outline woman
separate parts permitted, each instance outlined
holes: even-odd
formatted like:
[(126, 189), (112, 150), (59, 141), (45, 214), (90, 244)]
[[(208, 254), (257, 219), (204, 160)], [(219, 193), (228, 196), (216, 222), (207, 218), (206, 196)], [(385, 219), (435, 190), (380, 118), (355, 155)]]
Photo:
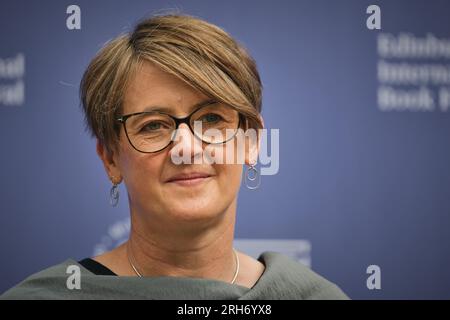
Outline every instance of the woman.
[[(254, 61), (240, 45), (221, 29), (197, 18), (181, 15), (165, 15), (150, 18), (139, 23), (131, 34), (120, 36), (107, 44), (91, 62), (85, 73), (80, 86), (81, 98), (88, 128), (97, 140), (97, 152), (112, 183), (111, 201), (114, 206), (119, 198), (117, 185), (124, 181), (127, 189), (131, 220), (131, 231), (127, 242), (104, 254), (77, 262), (71, 259), (32, 276), (4, 294), (2, 298), (70, 298), (231, 299), (343, 299), (348, 298), (339, 288), (300, 264), (281, 254), (266, 251), (256, 260), (232, 248), (237, 201), (243, 166), (237, 160), (240, 150), (238, 141), (244, 141), (243, 157), (250, 170), (246, 171), (246, 182), (252, 181), (259, 148), (259, 139), (251, 139), (243, 131), (264, 128), (261, 116), (261, 82)], [(79, 290), (70, 290), (68, 270), (74, 266), (80, 269)], [(210, 161), (222, 157), (231, 150), (235, 152), (231, 162)]]

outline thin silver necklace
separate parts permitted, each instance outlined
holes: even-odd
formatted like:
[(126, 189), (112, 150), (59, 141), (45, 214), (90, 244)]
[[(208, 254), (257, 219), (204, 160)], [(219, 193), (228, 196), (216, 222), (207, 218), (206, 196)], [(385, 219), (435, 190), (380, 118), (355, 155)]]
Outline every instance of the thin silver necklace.
[[(240, 265), (240, 263), (238, 255), (235, 249), (233, 247), (233, 252), (234, 254), (236, 267), (233, 279), (231, 279), (233, 280), (229, 283), (234, 284), (236, 280), (239, 273)], [(132, 254), (131, 250), (127, 247), (127, 254), (128, 260), (132, 268), (138, 277), (143, 277), (142, 274), (141, 274), (133, 263), (131, 258)]]

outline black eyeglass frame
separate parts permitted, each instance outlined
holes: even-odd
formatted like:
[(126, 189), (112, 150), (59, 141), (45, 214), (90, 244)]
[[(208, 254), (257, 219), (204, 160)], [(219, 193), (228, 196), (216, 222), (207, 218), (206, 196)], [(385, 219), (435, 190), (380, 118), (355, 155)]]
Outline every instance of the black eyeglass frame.
[(197, 135), (191, 126), (190, 122), (191, 118), (195, 113), (201, 109), (209, 106), (211, 104), (207, 104), (199, 107), (191, 112), (188, 116), (182, 118), (178, 118), (171, 115), (167, 113), (158, 111), (145, 111), (122, 115), (115, 120), (122, 123), (128, 141), (133, 148), (137, 151), (143, 153), (156, 153), (161, 151), (168, 147), (173, 141), (173, 135), (170, 140), (166, 146), (156, 151), (142, 151), (136, 148), (131, 141), (128, 134), (126, 126), (126, 121), (131, 117), (143, 114), (161, 114), (170, 117), (175, 123), (175, 127), (174, 132), (178, 129), (179, 125), (183, 123), (187, 124), (193, 135), (201, 141), (205, 143), (212, 144), (223, 144), (229, 141), (235, 137), (242, 122), (244, 122), (244, 117), (239, 111), (238, 114), (239, 118), (237, 127), (235, 132), (232, 137), (222, 142), (214, 143), (205, 141)]

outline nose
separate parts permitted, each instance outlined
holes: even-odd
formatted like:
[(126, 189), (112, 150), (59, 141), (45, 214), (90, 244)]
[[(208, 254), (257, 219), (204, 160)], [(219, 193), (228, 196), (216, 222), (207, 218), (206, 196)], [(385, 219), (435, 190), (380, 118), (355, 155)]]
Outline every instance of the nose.
[(174, 163), (179, 164), (187, 162), (190, 163), (194, 163), (195, 159), (202, 156), (203, 148), (203, 144), (201, 140), (195, 136), (186, 123), (181, 123), (174, 133), (172, 140), (174, 142), (174, 146), (170, 149), (169, 153)]

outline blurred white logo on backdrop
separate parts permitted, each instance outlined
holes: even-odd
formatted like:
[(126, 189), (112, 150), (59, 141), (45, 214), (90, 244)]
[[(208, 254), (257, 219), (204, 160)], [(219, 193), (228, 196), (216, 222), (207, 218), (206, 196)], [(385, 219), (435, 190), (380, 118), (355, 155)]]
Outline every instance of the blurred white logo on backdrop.
[(412, 33), (402, 32), (398, 34), (382, 33), (377, 34), (377, 52), (378, 56), (377, 69), (377, 78), (378, 82), (377, 99), (379, 110), (383, 112), (390, 112), (394, 111), (401, 112), (407, 111), (418, 112), (450, 112), (450, 38), (438, 37), (432, 33), (428, 33), (424, 36), (418, 36)]
[(25, 100), (25, 88), (24, 84), (25, 68), (25, 55), (20, 52), (13, 56), (5, 58), (0, 57), (0, 105), (9, 106), (22, 106)]

